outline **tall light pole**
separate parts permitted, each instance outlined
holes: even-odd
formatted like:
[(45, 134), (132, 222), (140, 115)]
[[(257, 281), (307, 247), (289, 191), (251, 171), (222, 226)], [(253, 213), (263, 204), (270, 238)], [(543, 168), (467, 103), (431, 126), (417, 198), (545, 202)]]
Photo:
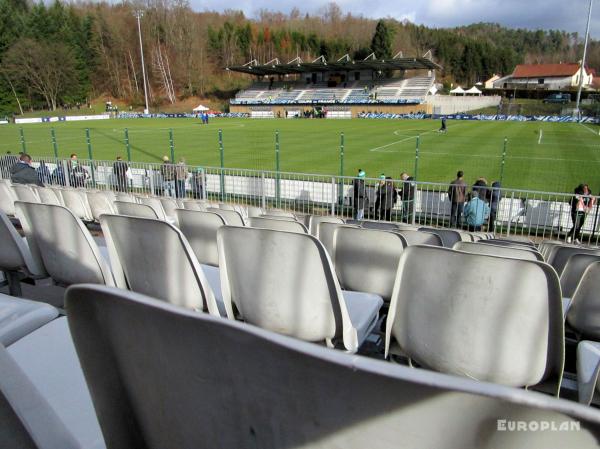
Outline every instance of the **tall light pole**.
[(580, 70), (579, 79), (579, 83), (576, 101), (576, 112), (578, 116), (578, 120), (580, 117), (580, 105), (581, 95), (583, 84), (583, 77), (585, 69), (585, 65), (586, 59), (588, 42), (589, 38), (589, 33), (592, 11), (593, 0), (590, 0), (589, 5), (588, 17), (585, 37), (583, 55)]
[(145, 102), (145, 106), (144, 113), (149, 115), (148, 99), (146, 78), (145, 69), (144, 57), (142, 41), (141, 28), (140, 20), (143, 15), (143, 11), (139, 10), (133, 12), (137, 20), (138, 31), (140, 48), (141, 59), (143, 79), (144, 90)]

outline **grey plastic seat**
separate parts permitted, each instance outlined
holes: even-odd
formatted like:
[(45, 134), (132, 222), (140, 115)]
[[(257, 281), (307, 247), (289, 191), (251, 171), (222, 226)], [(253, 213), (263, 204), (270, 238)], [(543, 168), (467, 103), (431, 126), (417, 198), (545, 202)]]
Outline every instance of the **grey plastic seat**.
[(600, 298), (599, 294), (600, 288), (600, 262), (595, 262), (588, 265), (571, 299), (571, 304), (566, 317), (566, 322), (584, 339), (600, 341)]
[(57, 196), (54, 190), (44, 187), (35, 187), (35, 189), (39, 198), (42, 203), (46, 204), (61, 205), (61, 201)]
[[(264, 214), (260, 215), (260, 218), (273, 219), (291, 221), (301, 223), (301, 221), (300, 221), (295, 217), (286, 216), (282, 215), (277, 215)], [(308, 228), (305, 223), (302, 223), (303, 224)]]
[(234, 210), (226, 210), (218, 208), (210, 207), (206, 211), (209, 212), (218, 213), (225, 221), (227, 225), (236, 226), (245, 226), (244, 220), (241, 214)]
[(323, 216), (311, 215), (309, 218), (309, 225), (308, 227), (310, 234), (318, 238), (319, 238), (318, 232), (320, 223), (329, 223), (344, 224), (344, 220), (338, 217), (325, 215)]
[(277, 219), (261, 217), (249, 217), (248, 221), (250, 227), (284, 231), (291, 232), (308, 233), (308, 229), (301, 223), (295, 221), (283, 219)]
[(87, 192), (88, 201), (93, 219), (98, 222), (102, 214), (113, 214), (117, 212), (113, 206), (113, 201), (107, 196), (105, 192)]
[(18, 201), (21, 201), (38, 203), (40, 202), (40, 198), (30, 185), (20, 184), (13, 184), (12, 188), (16, 196)]
[(119, 215), (124, 215), (134, 217), (154, 219), (159, 219), (159, 218), (155, 210), (151, 207), (145, 204), (134, 203), (130, 202), (116, 201), (113, 203), (116, 210)]
[(179, 228), (189, 243), (199, 262), (203, 264), (214, 266), (218, 266), (219, 262), (217, 244), (217, 230), (226, 223), (223, 217), (219, 213), (181, 209), (177, 209), (176, 211)]
[(47, 188), (53, 191), (60, 202), (60, 205), (65, 206), (62, 193), (64, 189), (63, 187), (55, 186), (49, 186), (45, 188)]
[(232, 211), (236, 210), (232, 204), (224, 203), (219, 203), (218, 206), (219, 209), (223, 210), (227, 210)]
[[(140, 200), (142, 204), (151, 207), (154, 211), (158, 219), (162, 220), (167, 221), (167, 216), (163, 207), (162, 203), (160, 199), (156, 197), (142, 197)], [(148, 218), (153, 218), (151, 217), (145, 217)]]
[(560, 277), (570, 257), (576, 254), (585, 254), (589, 255), (600, 256), (600, 249), (594, 249), (577, 247), (567, 246), (560, 246), (555, 249), (552, 254), (552, 259), (547, 262), (554, 267)]
[(453, 249), (455, 250), (462, 251), (474, 254), (483, 254), (504, 257), (508, 257), (526, 260), (539, 261), (543, 261), (541, 254), (523, 249), (496, 245), (486, 245), (478, 243), (473, 243), (460, 241), (454, 244)]
[(169, 221), (177, 226), (178, 226), (176, 210), (181, 207), (176, 200), (172, 198), (166, 197), (160, 197), (159, 199), (163, 208), (165, 214)]
[(201, 201), (188, 200), (186, 200), (182, 202), (183, 206), (183, 208), (189, 210), (206, 211), (209, 206), (209, 204), (205, 201), (199, 200)]
[(600, 261), (600, 255), (575, 253), (569, 258), (560, 276), (561, 290), (564, 298), (571, 298), (573, 295), (587, 267), (592, 263)]
[(363, 220), (361, 225), (363, 228), (370, 229), (388, 230), (393, 231), (398, 231), (399, 229), (398, 225), (394, 223), (378, 221), (365, 220), (364, 222)]
[(418, 230), (432, 233), (436, 234), (440, 237), (442, 241), (442, 245), (447, 248), (453, 248), (454, 244), (463, 240), (459, 231), (449, 229), (445, 229), (424, 227), (420, 227)]
[(441, 237), (439, 235), (432, 233), (423, 231), (405, 230), (399, 230), (398, 233), (404, 237), (408, 246), (419, 245), (443, 246)]
[(11, 186), (6, 183), (0, 183), (0, 210), (4, 211), (7, 215), (11, 216), (15, 215), (14, 203), (17, 199), (15, 194)]
[(276, 217), (283, 217), (296, 219), (296, 218), (295, 214), (289, 211), (287, 211), (279, 209), (267, 209), (265, 215)]
[(379, 310), (383, 302), (380, 297), (368, 293), (342, 292), (336, 277), (330, 260), (322, 244), (312, 235), (254, 228), (224, 226), (219, 229), (217, 236), (221, 274), (223, 298), (228, 318), (235, 318), (234, 306), (245, 321), (263, 328), (309, 341), (331, 343), (339, 338), (347, 351), (356, 352), (376, 324)]
[(84, 190), (74, 189), (62, 189), (61, 193), (64, 206), (70, 210), (75, 216), (84, 221), (93, 221), (94, 219), (88, 202), (86, 193)]
[(323, 221), (320, 221), (317, 226), (317, 233), (319, 241), (322, 243), (335, 265), (334, 256), (334, 236), (335, 230), (339, 227), (344, 227), (346, 226), (354, 228), (360, 228), (355, 225), (346, 225), (343, 223)]
[(247, 205), (248, 217), (250, 218), (255, 217), (259, 217), (264, 214), (264, 212), (262, 208), (255, 206), (250, 206), (252, 205), (248, 206)]
[(515, 235), (511, 235), (507, 237), (506, 236), (502, 238), (496, 237), (492, 234), (489, 239), (495, 242), (501, 242), (512, 243), (530, 246), (535, 247), (534, 243), (529, 237), (525, 236)]
[(21, 296), (22, 293), (20, 285), (20, 281), (23, 274), (26, 277), (45, 277), (47, 274), (42, 264), (32, 256), (26, 241), (21, 237), (6, 214), (0, 209), (0, 243), (0, 271), (4, 272), (8, 282), (10, 294), (14, 296)]
[(564, 361), (564, 331), (560, 287), (555, 271), (546, 263), (466, 253), (443, 248), (425, 246), (409, 247), (401, 257), (387, 320), (385, 352), (387, 358), (394, 344), (415, 363), (434, 370), (515, 387), (537, 386), (557, 394), (562, 377)]
[(48, 304), (36, 301), (32, 301), (2, 294), (0, 294), (0, 345), (7, 347), (8, 346), (58, 317), (59, 314), (56, 308)]
[(193, 251), (181, 231), (169, 223), (160, 220), (118, 215), (102, 215), (100, 222), (105, 236), (113, 270), (119, 287), (146, 294), (170, 303), (180, 306), (208, 312), (215, 315), (220, 315), (215, 294)]
[(515, 242), (510, 242), (503, 240), (488, 239), (484, 239), (478, 243), (489, 245), (499, 246), (531, 251), (537, 253), (539, 253), (535, 247), (528, 245)]
[(406, 241), (400, 234), (388, 231), (371, 229), (363, 229), (344, 226), (339, 226), (334, 233), (334, 265), (341, 286), (345, 289), (373, 293), (382, 297), (385, 302), (390, 303), (400, 257), (406, 246)]
[(58, 285), (69, 285), (79, 283), (97, 283), (109, 285), (115, 285), (113, 276), (105, 254), (104, 255), (81, 220), (74, 215), (69, 209), (63, 206), (16, 202), (15, 207), (24, 230), (31, 251), (34, 258), (39, 257), (46, 271)]
[[(599, 411), (574, 403), (539, 394), (391, 364), (372, 359), (345, 354), (279, 335), (242, 323), (189, 312), (130, 292), (93, 286), (79, 286), (68, 289), (69, 324), (109, 448), (149, 448), (162, 449), (197, 449), (208, 448), (237, 449), (250, 447), (322, 449), (329, 448), (362, 449), (375, 447), (379, 449), (468, 448), (493, 449), (536, 448), (557, 449), (571, 448), (586, 449), (597, 447), (600, 424)], [(508, 431), (515, 423), (546, 423), (554, 428), (576, 424), (575, 431), (554, 431), (543, 427), (534, 431)]]
[(125, 202), (134, 203), (138, 203), (137, 197), (133, 195), (128, 193), (120, 192), (116, 192), (115, 195), (115, 201)]

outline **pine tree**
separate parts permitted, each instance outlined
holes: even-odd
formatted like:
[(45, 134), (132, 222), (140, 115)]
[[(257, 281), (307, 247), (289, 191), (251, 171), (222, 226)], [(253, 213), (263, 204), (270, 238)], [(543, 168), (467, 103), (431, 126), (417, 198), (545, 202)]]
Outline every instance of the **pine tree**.
[(392, 31), (386, 24), (384, 20), (379, 20), (377, 24), (375, 32), (373, 36), (371, 44), (371, 48), (375, 55), (379, 59), (391, 59), (393, 55), (391, 46), (392, 44)]

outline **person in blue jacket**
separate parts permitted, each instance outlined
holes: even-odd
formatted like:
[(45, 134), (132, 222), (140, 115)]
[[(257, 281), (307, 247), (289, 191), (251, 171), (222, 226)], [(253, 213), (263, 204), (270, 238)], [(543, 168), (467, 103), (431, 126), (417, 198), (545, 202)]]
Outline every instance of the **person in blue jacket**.
[(490, 208), (486, 202), (479, 198), (479, 192), (476, 190), (472, 192), (471, 199), (465, 206), (463, 213), (470, 232), (477, 232), (481, 231), (482, 227), (490, 213)]

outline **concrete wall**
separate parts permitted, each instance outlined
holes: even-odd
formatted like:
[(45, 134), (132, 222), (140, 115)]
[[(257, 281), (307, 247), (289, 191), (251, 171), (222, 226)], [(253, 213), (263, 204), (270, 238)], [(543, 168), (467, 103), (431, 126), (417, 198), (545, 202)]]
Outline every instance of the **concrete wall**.
[(432, 112), (436, 114), (452, 114), (470, 111), (487, 107), (497, 106), (501, 100), (501, 96), (465, 96), (459, 95), (455, 96), (437, 95), (438, 96), (428, 97), (427, 103), (431, 108)]

